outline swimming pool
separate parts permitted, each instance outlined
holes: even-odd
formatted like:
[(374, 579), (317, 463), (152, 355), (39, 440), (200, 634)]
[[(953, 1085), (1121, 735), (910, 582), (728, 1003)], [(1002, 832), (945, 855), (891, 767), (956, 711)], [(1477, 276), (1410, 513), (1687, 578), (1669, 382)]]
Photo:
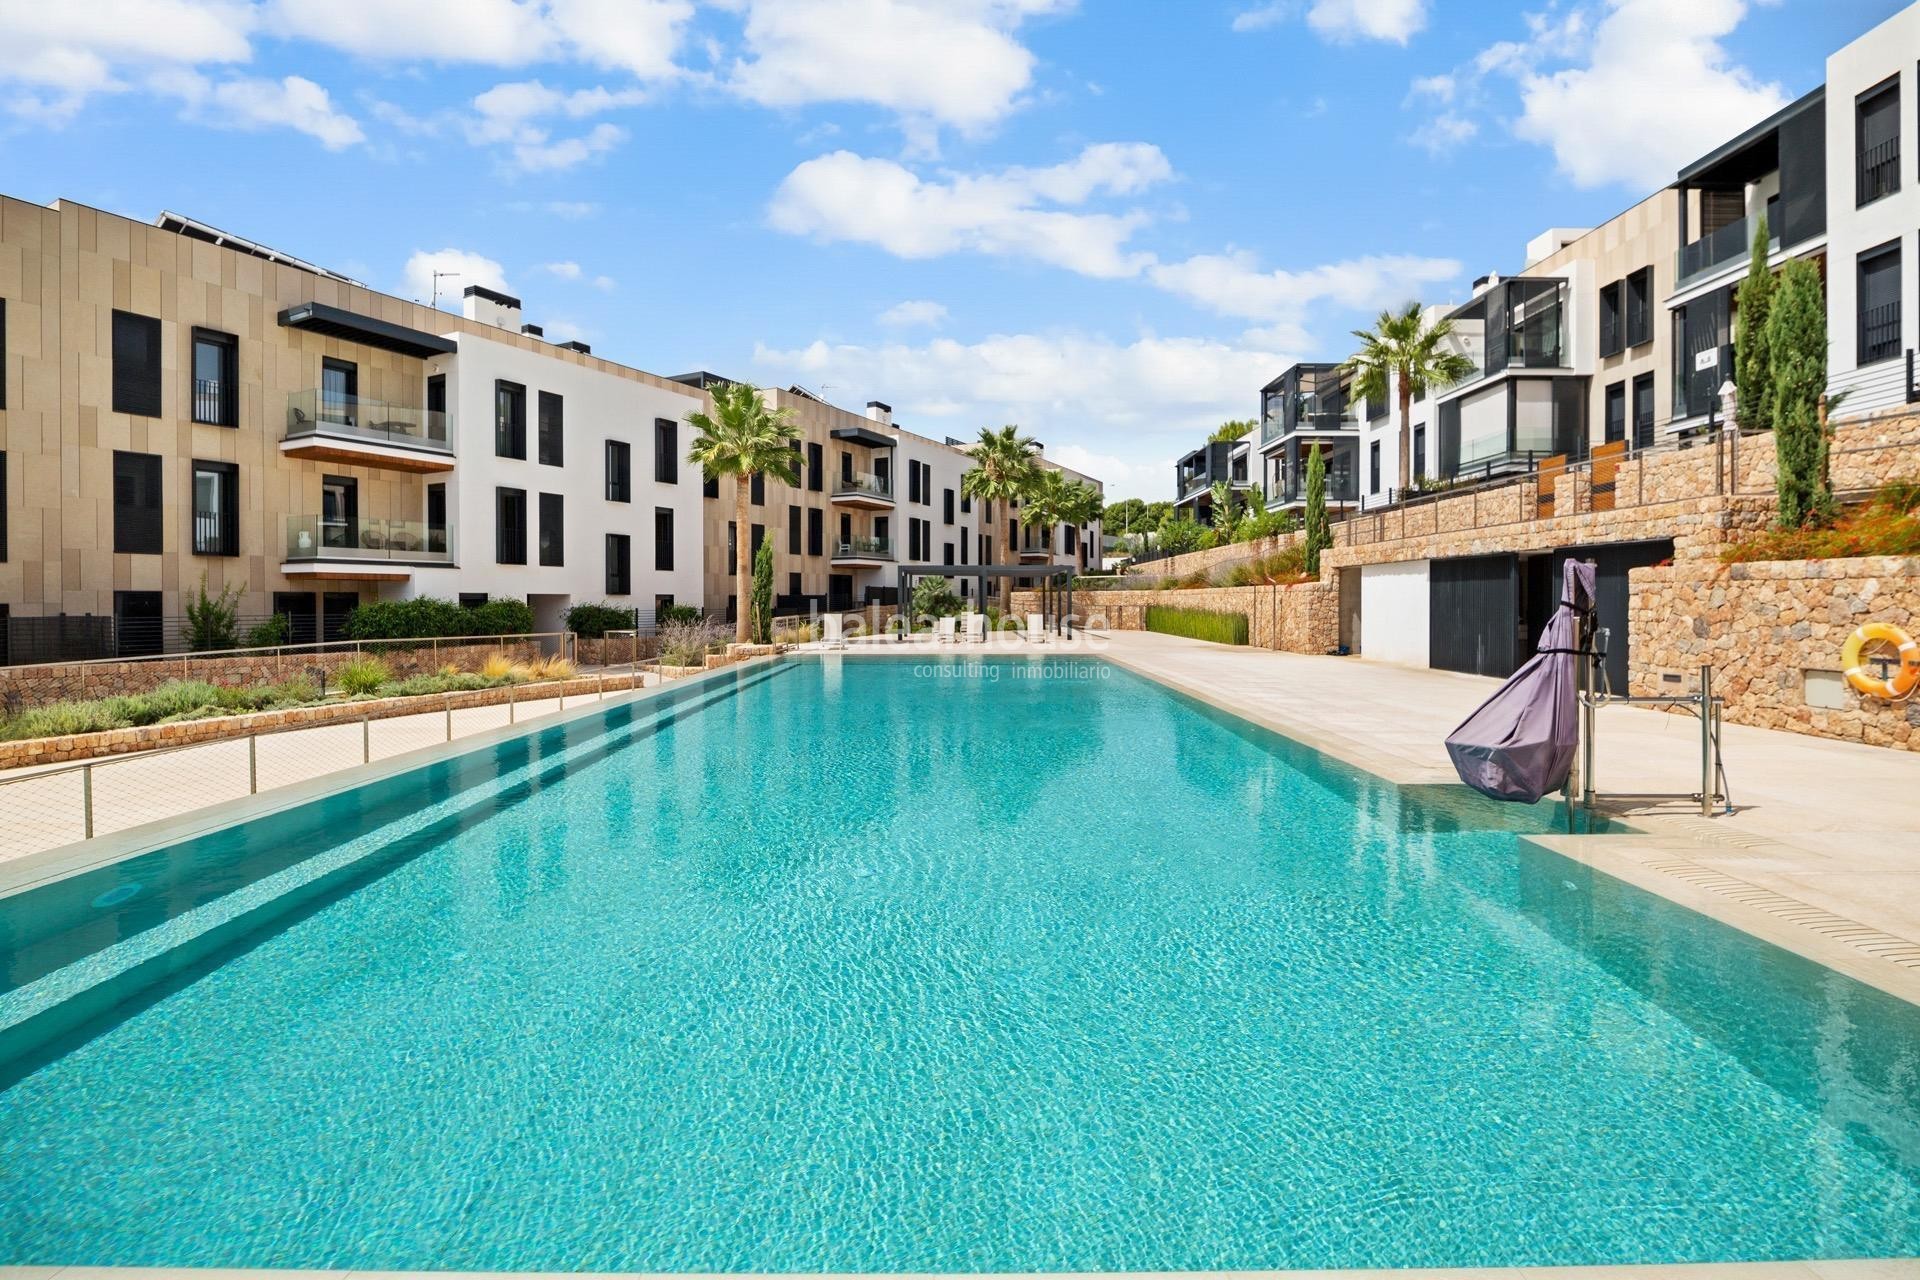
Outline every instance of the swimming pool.
[(1584, 1263), (1901, 1255), (1920, 1251), (1920, 1010), (1519, 840), (1555, 814), (1485, 804), (1457, 789), (1398, 789), (1103, 663), (826, 657), (744, 669), (0, 902), (13, 1067), (0, 1094), (0, 1263), (526, 1270), (1089, 1270)]

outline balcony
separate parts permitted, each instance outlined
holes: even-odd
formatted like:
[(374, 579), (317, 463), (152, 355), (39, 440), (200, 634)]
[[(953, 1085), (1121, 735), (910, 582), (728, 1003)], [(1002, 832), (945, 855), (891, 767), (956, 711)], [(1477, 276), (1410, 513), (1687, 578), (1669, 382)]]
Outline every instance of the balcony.
[(1857, 205), (1862, 206), (1899, 191), (1900, 138), (1896, 135), (1883, 142), (1860, 150), (1856, 158), (1857, 188)]
[(832, 502), (837, 505), (870, 510), (891, 509), (894, 505), (889, 477), (873, 473), (842, 474), (835, 479), (831, 495)]
[[(1732, 264), (1745, 261), (1750, 253), (1756, 223), (1750, 216), (1729, 223), (1678, 250), (1676, 265), (1676, 290), (1684, 289), (1694, 282)], [(1781, 244), (1775, 234), (1768, 242), (1768, 253), (1776, 252)]]
[(444, 529), (410, 521), (296, 515), (287, 517), (285, 553), (281, 571), (287, 577), (404, 580), (418, 567), (450, 567), (454, 563)]
[(289, 395), (287, 429), (280, 448), (285, 456), (419, 473), (436, 473), (454, 469), (445, 413), (369, 399), (305, 390)]
[(834, 544), (831, 560), (832, 564), (856, 567), (882, 567), (895, 561), (894, 544), (890, 538), (870, 537), (856, 537), (851, 539), (838, 541)]
[(1020, 561), (1050, 563), (1053, 559), (1055, 554), (1049, 539), (1025, 538), (1021, 542), (1016, 553)]

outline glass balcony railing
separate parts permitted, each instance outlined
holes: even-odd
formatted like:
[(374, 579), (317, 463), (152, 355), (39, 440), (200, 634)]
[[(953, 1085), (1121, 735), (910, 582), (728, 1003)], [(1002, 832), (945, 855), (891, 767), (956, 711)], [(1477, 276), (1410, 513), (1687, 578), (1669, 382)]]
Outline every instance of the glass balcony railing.
[(890, 499), (892, 495), (889, 477), (872, 473), (855, 473), (851, 475), (843, 473), (835, 478), (833, 490), (834, 496), (864, 496)]
[(833, 559), (893, 559), (895, 555), (891, 538), (869, 537), (857, 537), (836, 542)]
[(443, 412), (309, 389), (289, 394), (286, 438), (290, 440), (319, 434), (357, 438), (384, 445), (449, 453), (446, 416)]
[[(1747, 217), (1727, 224), (1679, 249), (1676, 263), (1676, 288), (1684, 287), (1695, 278), (1746, 258), (1750, 253), (1754, 227), (1753, 218)], [(1771, 253), (1780, 247), (1776, 234), (1769, 241), (1768, 249)]]
[(368, 561), (394, 561), (431, 564), (452, 562), (446, 530), (419, 522), (376, 519), (297, 515), (286, 517), (286, 560), (291, 562), (339, 560)]

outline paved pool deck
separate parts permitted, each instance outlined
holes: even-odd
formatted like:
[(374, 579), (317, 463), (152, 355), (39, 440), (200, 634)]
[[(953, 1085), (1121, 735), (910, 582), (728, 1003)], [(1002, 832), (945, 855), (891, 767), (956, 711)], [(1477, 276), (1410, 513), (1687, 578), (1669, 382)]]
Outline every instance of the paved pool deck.
[[(1689, 715), (1616, 705), (1597, 713), (1595, 776), (1604, 809), (1633, 827), (1635, 834), (1546, 837), (1538, 842), (1906, 999), (1920, 1004), (1920, 754), (1726, 724), (1721, 748), (1734, 812), (1702, 818), (1697, 802), (1608, 800), (1610, 794), (1698, 791), (1700, 771), (1699, 723)], [(1150, 633), (1093, 634), (1074, 649), (1093, 653), (1402, 785), (1458, 784), (1443, 738), (1500, 684), (1498, 680), (1347, 658), (1317, 657), (1219, 645)]]

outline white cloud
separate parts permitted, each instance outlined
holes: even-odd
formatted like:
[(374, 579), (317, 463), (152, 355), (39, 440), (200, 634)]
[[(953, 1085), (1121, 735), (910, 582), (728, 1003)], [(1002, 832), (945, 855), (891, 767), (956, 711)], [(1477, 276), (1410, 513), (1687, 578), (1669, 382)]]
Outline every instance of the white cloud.
[(556, 201), (545, 202), (541, 207), (550, 214), (568, 220), (579, 220), (596, 215), (601, 207), (598, 202), (588, 201)]
[(95, 93), (130, 89), (128, 73), (188, 69), (196, 66), (245, 63), (251, 57), (252, 8), (239, 0), (89, 0), (85, 3), (56, 3), (45, 0), (0, 0), (0, 80), (26, 87), (9, 105), (17, 112), (55, 123), (69, 118)]
[(476, 253), (453, 248), (434, 251), (416, 250), (408, 259), (403, 270), (404, 290), (408, 296), (421, 301), (428, 301), (435, 293), (434, 272), (450, 272), (454, 274), (440, 278), (438, 289), (442, 302), (457, 304), (467, 286), (479, 285), (503, 292), (510, 292), (502, 265), (497, 261)]
[(262, 13), (266, 30), (278, 36), (310, 40), (362, 57), (514, 65), (546, 55), (553, 42), (553, 32), (540, 4), (532, 0), (373, 0), (269, 0)]
[[(1404, 44), (1427, 25), (1427, 0), (1314, 0), (1303, 7), (1308, 24), (1324, 38), (1341, 44), (1362, 38)], [(1302, 11), (1302, 5), (1294, 0), (1273, 0), (1237, 14), (1232, 23), (1234, 31), (1245, 32), (1272, 27)]]
[(1246, 416), (1252, 391), (1299, 357), (1297, 353), (1246, 340), (1236, 343), (1203, 338), (1144, 336), (1128, 343), (1083, 334), (1001, 334), (973, 343), (934, 338), (924, 344), (838, 345), (818, 342), (790, 351), (757, 346), (754, 361), (774, 379), (863, 388), (895, 405), (898, 420), (935, 419), (921, 429), (966, 436), (978, 426), (1014, 422), (1046, 442), (1048, 455), (1070, 466), (1085, 460), (1088, 472), (1110, 482), (1109, 496), (1162, 496), (1167, 483), (1166, 460), (1227, 417)]
[(596, 275), (589, 277), (581, 266), (575, 261), (565, 260), (543, 264), (541, 269), (561, 280), (572, 282), (585, 282), (602, 291), (611, 292), (617, 287), (614, 279), (606, 275)]
[(1551, 147), (1560, 170), (1581, 188), (1618, 183), (1649, 189), (1668, 182), (1681, 164), (1784, 106), (1788, 100), (1778, 84), (1761, 82), (1750, 70), (1734, 64), (1720, 40), (1737, 28), (1747, 9), (1743, 0), (1696, 0), (1679, 7), (1662, 0), (1619, 0), (1594, 29), (1587, 64), (1549, 72), (1525, 71), (1519, 80), (1523, 112), (1513, 128), (1520, 137)]
[(193, 72), (157, 72), (153, 85), (180, 98), (193, 119), (218, 127), (249, 129), (287, 127), (315, 138), (328, 150), (340, 150), (364, 141), (365, 135), (357, 121), (334, 108), (327, 90), (304, 77), (290, 76), (278, 81), (264, 78), (237, 78), (215, 83)]
[(579, 119), (643, 101), (645, 95), (638, 89), (615, 91), (600, 87), (564, 92), (536, 80), (497, 84), (471, 100), (476, 115), (465, 124), (469, 141), (479, 146), (504, 145), (515, 167), (527, 172), (550, 171), (571, 167), (617, 146), (627, 136), (624, 130), (610, 123), (600, 123), (584, 134), (556, 139), (544, 119), (556, 116)]
[(1163, 289), (1225, 315), (1263, 321), (1279, 321), (1295, 317), (1308, 306), (1328, 301), (1352, 309), (1369, 309), (1413, 299), (1424, 291), (1421, 287), (1453, 280), (1462, 270), (1457, 260), (1400, 255), (1372, 255), (1299, 271), (1261, 270), (1253, 256), (1242, 251), (1198, 256), (1180, 262), (1157, 264), (1149, 270), (1149, 279)]
[(864, 102), (897, 114), (922, 141), (929, 127), (945, 126), (976, 134), (1016, 111), (1032, 82), (1036, 58), (1014, 35), (1027, 18), (1070, 9), (1074, 0), (727, 0), (726, 7), (744, 8), (745, 56), (734, 60), (723, 81), (732, 92), (764, 106), (795, 107), (824, 102)]
[(1408, 140), (1437, 156), (1443, 155), (1468, 142), (1478, 134), (1478, 124), (1469, 117), (1446, 110), (1425, 121), (1413, 130)]
[(962, 250), (1034, 259), (1095, 277), (1122, 277), (1137, 274), (1151, 258), (1126, 248), (1131, 237), (1149, 218), (1138, 210), (1116, 213), (1070, 211), (1046, 205), (1079, 206), (1097, 194), (1130, 195), (1172, 177), (1172, 168), (1158, 148), (1145, 144), (1105, 144), (1089, 147), (1070, 162), (1044, 169), (1012, 168), (995, 173), (950, 175), (946, 181), (924, 180), (900, 163), (840, 151), (802, 163), (782, 183), (771, 203), (768, 220), (776, 229), (826, 240), (872, 244), (902, 258), (927, 258)]
[(561, 38), (569, 42), (578, 58), (599, 68), (626, 72), (642, 80), (669, 79), (679, 74), (674, 59), (683, 37), (685, 25), (694, 15), (692, 0), (549, 0), (551, 22)]
[(948, 316), (948, 309), (941, 303), (929, 300), (909, 300), (898, 303), (882, 312), (878, 317), (879, 324), (893, 328), (927, 327), (938, 328)]
[(1429, 98), (1444, 103), (1452, 103), (1459, 87), (1456, 77), (1450, 74), (1438, 74), (1418, 78), (1413, 83), (1410, 90), (1410, 96), (1414, 98)]

